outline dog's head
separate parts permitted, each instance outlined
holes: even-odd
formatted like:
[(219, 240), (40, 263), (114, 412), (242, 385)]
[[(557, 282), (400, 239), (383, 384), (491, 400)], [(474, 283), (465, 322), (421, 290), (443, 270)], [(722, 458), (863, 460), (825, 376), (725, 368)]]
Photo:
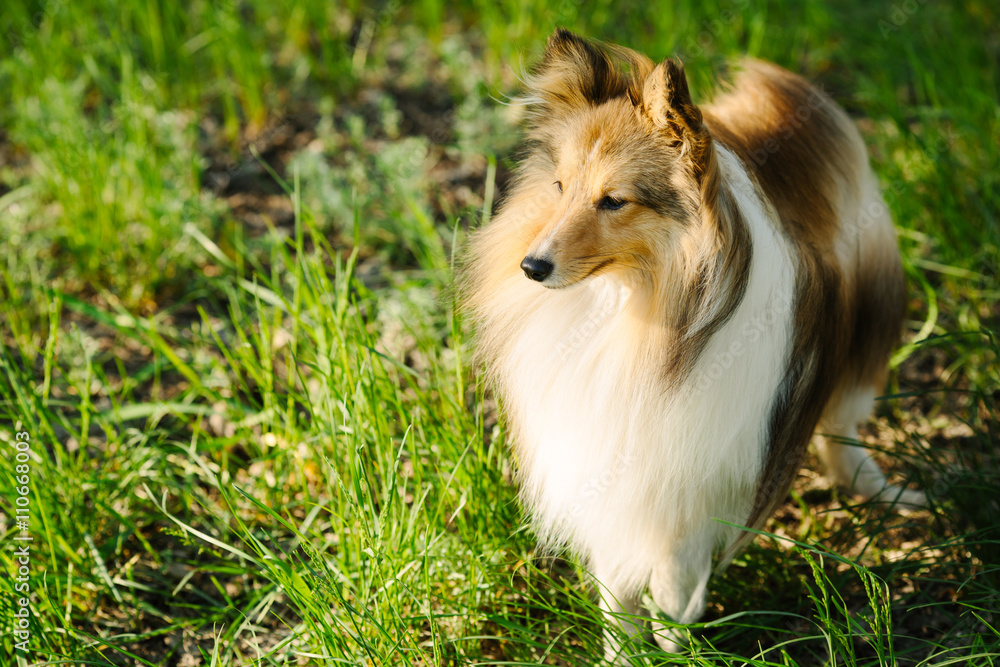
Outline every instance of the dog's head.
[(593, 274), (606, 271), (650, 270), (652, 262), (662, 261), (685, 228), (697, 222), (702, 193), (702, 179), (711, 158), (711, 138), (702, 121), (701, 112), (692, 101), (681, 62), (669, 59), (657, 65), (646, 57), (628, 49), (594, 44), (564, 30), (558, 30), (550, 39), (542, 61), (528, 79), (529, 133), (530, 156), (522, 168), (521, 187), (530, 191), (531, 223), (526, 226), (526, 246), (521, 268), (528, 277), (550, 288), (568, 287)]

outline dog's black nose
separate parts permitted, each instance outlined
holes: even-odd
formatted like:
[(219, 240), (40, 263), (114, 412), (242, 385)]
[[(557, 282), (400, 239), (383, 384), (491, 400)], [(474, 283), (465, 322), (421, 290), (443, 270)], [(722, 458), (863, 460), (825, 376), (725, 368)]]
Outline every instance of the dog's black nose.
[(520, 265), (526, 276), (531, 279), (540, 282), (544, 281), (552, 272), (553, 266), (551, 263), (545, 260), (527, 256), (522, 261)]

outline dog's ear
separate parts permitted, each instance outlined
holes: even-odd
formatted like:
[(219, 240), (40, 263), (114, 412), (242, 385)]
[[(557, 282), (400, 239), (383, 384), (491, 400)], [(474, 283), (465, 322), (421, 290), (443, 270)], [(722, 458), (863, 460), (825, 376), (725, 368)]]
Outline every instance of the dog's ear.
[(645, 79), (642, 95), (642, 106), (645, 113), (656, 127), (671, 134), (685, 144), (696, 143), (706, 134), (700, 109), (693, 103), (682, 63), (675, 59), (667, 59), (658, 65)]
[(527, 79), (529, 94), (528, 101), (551, 111), (559, 109), (568, 110), (589, 105), (597, 105), (617, 96), (628, 94), (631, 99), (637, 99), (640, 93), (637, 82), (643, 74), (651, 70), (652, 64), (646, 57), (628, 49), (603, 45), (589, 41), (565, 29), (559, 28), (549, 39), (544, 57)]

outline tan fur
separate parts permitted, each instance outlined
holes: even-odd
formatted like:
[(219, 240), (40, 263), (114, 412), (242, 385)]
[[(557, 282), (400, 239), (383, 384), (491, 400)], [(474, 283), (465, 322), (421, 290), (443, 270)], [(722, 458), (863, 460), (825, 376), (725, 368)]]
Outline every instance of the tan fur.
[[(468, 311), (475, 317), (492, 298), (491, 287), (504, 277), (519, 277), (509, 259), (527, 255), (560, 223), (564, 224), (552, 257), (565, 266), (569, 284), (603, 271), (615, 271), (641, 291), (648, 311), (642, 316), (664, 337), (663, 366), (667, 378), (674, 380), (688, 368), (707, 339), (739, 302), (749, 256), (745, 229), (725, 187), (720, 183), (710, 135), (691, 99), (681, 64), (669, 60), (655, 68), (645, 56), (617, 47), (602, 51), (568, 32), (560, 31), (550, 40), (547, 54), (528, 82), (533, 109), (529, 122), (528, 143), (534, 149), (522, 167), (503, 212), (519, 212), (477, 233), (465, 262), (478, 270), (499, 273), (462, 279)], [(609, 193), (642, 206), (604, 222), (592, 204)], [(571, 177), (588, 184), (588, 189), (561, 198), (553, 183)], [(479, 341), (477, 348), (487, 364), (490, 356), (502, 356), (502, 342)], [(613, 138), (601, 160), (587, 159), (607, 136)], [(498, 332), (508, 341), (514, 333), (503, 325), (478, 328)], [(621, 58), (628, 66), (624, 71), (612, 58)], [(662, 281), (657, 274), (665, 271), (674, 277)], [(661, 231), (666, 221), (677, 233)], [(670, 90), (670, 78), (678, 82), (678, 90)], [(557, 146), (563, 147), (557, 162)]]
[[(527, 80), (527, 154), (496, 218), (471, 237), (460, 265), (458, 284), (464, 310), (474, 326), (477, 358), (501, 400), (516, 450), (523, 494), (543, 542), (569, 545), (585, 555), (617, 602), (605, 608), (634, 614), (641, 589), (648, 583), (660, 608), (680, 622), (690, 622), (703, 610), (707, 562), (714, 546), (727, 546), (723, 561), (745, 541), (716, 518), (759, 527), (787, 493), (821, 417), (837, 434), (855, 433), (841, 421), (862, 419), (885, 378), (887, 360), (901, 328), (903, 281), (893, 228), (871, 172), (862, 140), (846, 114), (815, 86), (776, 66), (751, 60), (742, 62), (731, 86), (708, 106), (693, 103), (681, 63), (670, 59), (659, 64), (621, 47), (598, 46), (560, 29), (551, 37), (543, 60)], [(864, 494), (880, 494), (885, 478), (865, 454), (828, 443), (821, 452), (840, 482), (850, 487), (853, 468), (864, 467)], [(594, 515), (576, 518), (572, 501), (585, 499)], [(533, 273), (539, 262), (552, 270)]]

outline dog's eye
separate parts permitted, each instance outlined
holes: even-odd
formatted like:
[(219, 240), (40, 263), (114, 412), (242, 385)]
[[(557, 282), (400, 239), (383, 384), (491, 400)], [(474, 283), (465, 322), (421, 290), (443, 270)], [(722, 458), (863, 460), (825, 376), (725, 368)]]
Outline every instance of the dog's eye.
[(561, 181), (557, 181), (553, 184), (557, 187), (558, 192), (561, 193), (563, 192), (563, 187)]
[(605, 196), (598, 204), (598, 209), (609, 210), (617, 210), (622, 208), (627, 202), (624, 200), (609, 196)]

